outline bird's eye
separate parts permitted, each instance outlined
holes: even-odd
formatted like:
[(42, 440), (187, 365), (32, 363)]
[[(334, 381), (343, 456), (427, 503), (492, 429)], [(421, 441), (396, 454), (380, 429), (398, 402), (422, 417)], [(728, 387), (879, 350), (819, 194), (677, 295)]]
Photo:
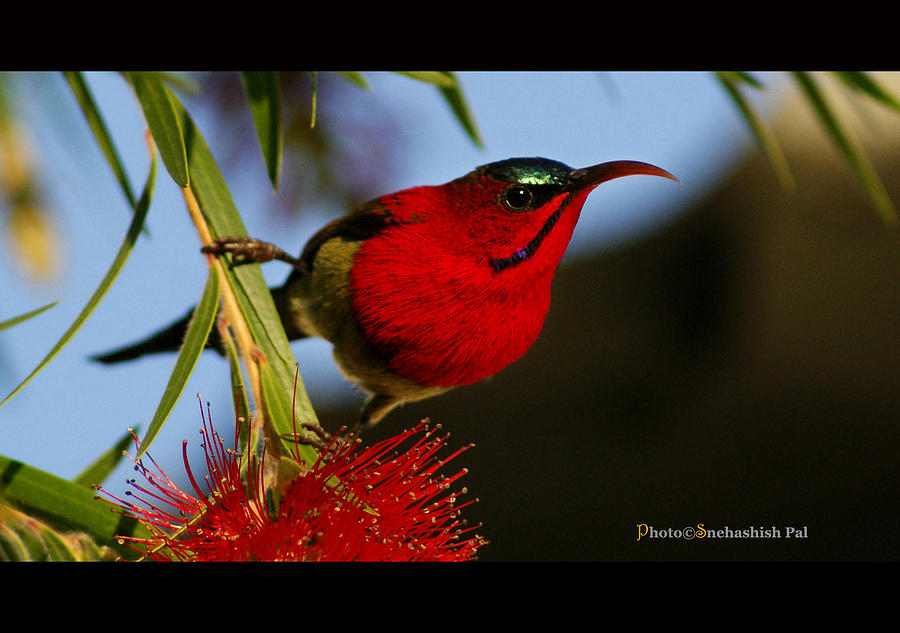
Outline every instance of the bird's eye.
[(502, 202), (505, 207), (513, 211), (521, 211), (526, 209), (532, 201), (533, 197), (531, 190), (524, 186), (520, 185), (513, 185), (505, 190), (502, 196)]

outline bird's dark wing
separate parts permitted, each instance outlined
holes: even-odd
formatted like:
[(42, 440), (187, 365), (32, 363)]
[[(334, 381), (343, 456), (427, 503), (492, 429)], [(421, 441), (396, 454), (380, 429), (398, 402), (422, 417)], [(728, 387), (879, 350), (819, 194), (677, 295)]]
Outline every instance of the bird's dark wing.
[[(325, 225), (309, 239), (299, 257), (306, 271), (312, 271), (317, 253), (322, 245), (329, 240), (338, 237), (353, 241), (362, 241), (372, 237), (387, 227), (403, 223), (401, 219), (394, 215), (379, 199), (368, 203), (354, 212), (336, 219)], [(304, 270), (294, 268), (286, 282), (286, 286), (299, 275), (305, 274)]]

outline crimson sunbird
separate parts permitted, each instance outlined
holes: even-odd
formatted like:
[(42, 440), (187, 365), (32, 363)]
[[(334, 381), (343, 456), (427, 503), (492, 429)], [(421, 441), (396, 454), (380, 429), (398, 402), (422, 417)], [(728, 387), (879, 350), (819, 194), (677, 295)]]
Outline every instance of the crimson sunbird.
[[(466, 175), (439, 186), (419, 186), (379, 197), (326, 225), (311, 237), (297, 258), (271, 244), (252, 238), (220, 238), (202, 248), (203, 253), (231, 254), (233, 264), (281, 260), (293, 266), (285, 284), (271, 291), (289, 340), (317, 336), (332, 342), (335, 360), (345, 376), (369, 394), (355, 431), (374, 425), (399, 404), (428, 398), (487, 378), (522, 357), (538, 337), (550, 305), (552, 281), (589, 193), (603, 182), (629, 175), (654, 175), (678, 181), (672, 174), (654, 165), (636, 161), (612, 161), (577, 170), (546, 158), (514, 158), (482, 165)], [(181, 320), (135, 344), (94, 358), (107, 364), (151, 353), (176, 350), (181, 344), (191, 312)], [(218, 333), (213, 329), (208, 347), (218, 347)]]

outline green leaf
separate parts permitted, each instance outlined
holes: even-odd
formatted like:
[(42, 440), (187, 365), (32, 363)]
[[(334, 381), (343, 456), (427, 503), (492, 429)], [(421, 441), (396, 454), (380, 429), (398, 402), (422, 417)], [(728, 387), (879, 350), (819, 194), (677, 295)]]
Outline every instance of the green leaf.
[(61, 529), (87, 533), (102, 543), (113, 543), (115, 535), (148, 537), (149, 533), (132, 517), (126, 517), (112, 511), (108, 504), (98, 501), (94, 490), (48, 473), (7, 457), (0, 455), (0, 496), (21, 506), (28, 511), (49, 521)]
[(448, 72), (444, 72), (443, 74), (453, 82), (450, 86), (438, 86), (441, 93), (459, 122), (471, 139), (479, 148), (484, 148), (473, 117), (471, 113), (461, 87), (456, 79), (455, 74)]
[(43, 526), (40, 531), (46, 551), (46, 560), (58, 562), (76, 562), (76, 556), (67, 543), (57, 534), (53, 531)]
[(898, 226), (898, 217), (889, 196), (864, 152), (857, 147), (842, 128), (815, 81), (808, 72), (793, 72), (794, 78), (821, 121), (826, 131), (852, 168), (868, 193), (875, 208), (889, 227), (894, 228)]
[(185, 95), (192, 96), (197, 96), (200, 92), (200, 87), (193, 79), (178, 72), (157, 71), (156, 75), (172, 89), (178, 91)]
[(73, 562), (79, 560), (100, 560), (104, 553), (93, 541), (90, 537), (83, 533), (63, 535), (58, 533), (43, 521), (20, 511), (0, 501), (0, 561), (41, 562)]
[[(239, 436), (239, 448), (240, 452), (246, 452), (249, 447), (256, 445), (251, 436), (250, 429), (251, 416), (249, 403), (240, 367), (238, 352), (230, 336), (223, 336), (222, 340), (229, 363), (230, 378), (235, 416), (235, 420), (243, 420)], [(247, 459), (243, 463), (244, 468), (247, 464)]]
[(34, 310), (4, 321), (0, 321), (0, 331), (6, 329), (31, 318), (58, 304), (59, 300)]
[(338, 73), (347, 80), (357, 86), (366, 90), (369, 90), (369, 85), (362, 73), (354, 71), (342, 71)]
[(262, 152), (273, 188), (277, 189), (283, 153), (283, 139), (281, 117), (281, 97), (278, 74), (274, 72), (243, 72), (241, 76), (247, 93), (251, 111), (255, 124)]
[(715, 75), (739, 109), (755, 137), (760, 148), (776, 175), (783, 188), (790, 189), (794, 187), (794, 181), (781, 148), (774, 136), (769, 129), (744, 97), (736, 83), (740, 82), (747, 83), (756, 87), (762, 87), (755, 79), (749, 79), (745, 73), (723, 72), (717, 72)]
[(863, 72), (837, 71), (831, 73), (847, 85), (864, 93), (879, 102), (893, 109), (900, 111), (900, 102), (889, 92), (880, 85), (876, 81), (870, 74)]
[(447, 103), (459, 123), (470, 138), (478, 147), (483, 148), (483, 143), (461, 87), (454, 73), (445, 71), (397, 71), (398, 74), (436, 86)]
[(32, 556), (35, 549), (35, 543), (32, 539), (27, 542), (23, 539), (23, 535), (13, 530), (5, 524), (0, 521), (0, 562), (28, 562), (33, 560)]
[(51, 361), (60, 350), (67, 344), (93, 312), (113, 283), (127, 260), (140, 233), (145, 220), (152, 196), (156, 172), (156, 157), (151, 147), (151, 161), (149, 174), (141, 196), (137, 203), (133, 217), (123, 242), (111, 266), (98, 287), (75, 320), (35, 369), (0, 403), (0, 408), (20, 390)]
[[(280, 421), (293, 420), (292, 413), (292, 405), (291, 401), (282, 397), (284, 391), (272, 366), (267, 363), (262, 363), (260, 370), (260, 376), (268, 414), (265, 420)], [(294, 426), (293, 421), (288, 429), (287, 424), (273, 425), (271, 436), (282, 438), (294, 446)], [(317, 460), (318, 454), (309, 444), (297, 444), (300, 456), (307, 464), (311, 465)], [(296, 429), (299, 434), (303, 433), (302, 427), (297, 425)]]
[(124, 452), (134, 440), (130, 429), (117, 443), (105, 452), (77, 476), (73, 480), (74, 483), (90, 487), (90, 486), (102, 484), (113, 470), (118, 466), (124, 456)]
[[(279, 387), (266, 394), (271, 401), (262, 403), (272, 415), (270, 422), (280, 437), (292, 433), (292, 416), (283, 414), (291, 411), (296, 363), (266, 282), (257, 264), (233, 267), (223, 266), (226, 280), (248, 325), (255, 344), (270, 366)], [(204, 139), (177, 98), (175, 102), (187, 137), (192, 140), (187, 147), (192, 190), (213, 236), (247, 236), (246, 230), (223, 177)], [(302, 382), (298, 380), (294, 410), (298, 423), (318, 423)]]
[(155, 439), (172, 409), (178, 400), (206, 344), (218, 310), (219, 291), (219, 278), (215, 269), (210, 267), (208, 279), (202, 296), (188, 326), (184, 341), (166, 387), (146, 434), (141, 441), (136, 459), (140, 459)]
[(764, 89), (764, 84), (747, 72), (737, 71), (720, 71), (715, 73), (720, 78), (728, 81), (732, 83), (744, 83), (758, 89)]
[(410, 78), (444, 88), (456, 88), (456, 82), (453, 76), (446, 72), (434, 71), (399, 71), (396, 73)]
[(312, 74), (311, 105), (310, 128), (314, 128), (315, 126), (317, 112), (318, 90), (318, 73), (314, 71)]
[(144, 114), (148, 126), (167, 170), (175, 182), (181, 187), (186, 187), (190, 181), (187, 161), (185, 140), (181, 124), (174, 105), (175, 98), (157, 73), (135, 72), (128, 75)]
[(82, 531), (60, 530), (43, 519), (37, 517), (35, 511), (23, 512), (0, 497), (0, 561), (66, 562), (85, 561), (111, 561), (117, 558), (117, 554), (130, 557), (134, 556), (119, 545), (110, 543), (99, 545), (91, 535)]
[(111, 168), (125, 195), (130, 207), (134, 210), (136, 201), (133, 191), (119, 155), (86, 81), (81, 72), (67, 71), (63, 73), (74, 95), (100, 148)]

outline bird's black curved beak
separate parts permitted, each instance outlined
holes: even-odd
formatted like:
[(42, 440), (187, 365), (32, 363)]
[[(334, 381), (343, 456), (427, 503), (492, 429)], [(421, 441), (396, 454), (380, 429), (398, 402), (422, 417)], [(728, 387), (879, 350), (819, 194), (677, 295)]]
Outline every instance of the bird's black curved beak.
[(609, 180), (632, 175), (652, 175), (666, 178), (680, 182), (674, 175), (654, 165), (638, 161), (622, 160), (602, 163), (587, 168), (575, 169), (569, 174), (568, 182), (566, 189), (573, 192), (591, 188)]

